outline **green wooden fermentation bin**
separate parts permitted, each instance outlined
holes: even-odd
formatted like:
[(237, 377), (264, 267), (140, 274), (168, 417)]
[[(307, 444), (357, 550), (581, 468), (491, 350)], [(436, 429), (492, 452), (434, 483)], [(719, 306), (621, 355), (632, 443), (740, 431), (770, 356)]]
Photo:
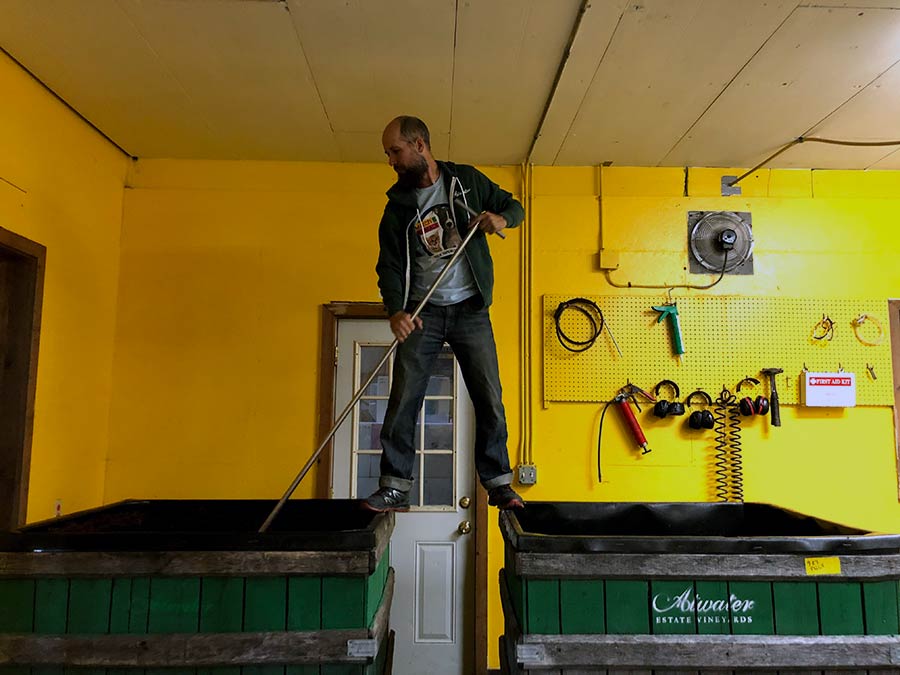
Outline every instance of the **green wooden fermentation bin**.
[(388, 621), (393, 590), (393, 571), (389, 566), (389, 540), (394, 524), (393, 515), (368, 513), (351, 500), (291, 500), (265, 535), (256, 532), (276, 502), (252, 500), (157, 500), (129, 501), (30, 526), (18, 532), (0, 534), (0, 675), (352, 675), (376, 675), (389, 672), (393, 640)]
[(500, 521), (505, 543), (505, 565), (499, 578), (506, 630), (501, 642), (501, 656), (506, 672), (584, 673), (585, 669), (768, 670), (835, 669), (876, 670), (900, 668), (900, 536), (868, 533), (763, 504), (713, 503), (529, 503), (524, 511), (501, 513)]

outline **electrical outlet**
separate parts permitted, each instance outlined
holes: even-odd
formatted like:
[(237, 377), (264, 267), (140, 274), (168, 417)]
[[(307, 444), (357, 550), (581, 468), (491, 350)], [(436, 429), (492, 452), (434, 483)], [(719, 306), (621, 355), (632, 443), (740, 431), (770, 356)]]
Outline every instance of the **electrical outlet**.
[(532, 464), (521, 464), (517, 467), (518, 477), (518, 483), (522, 485), (534, 485), (537, 481), (537, 477), (536, 466)]

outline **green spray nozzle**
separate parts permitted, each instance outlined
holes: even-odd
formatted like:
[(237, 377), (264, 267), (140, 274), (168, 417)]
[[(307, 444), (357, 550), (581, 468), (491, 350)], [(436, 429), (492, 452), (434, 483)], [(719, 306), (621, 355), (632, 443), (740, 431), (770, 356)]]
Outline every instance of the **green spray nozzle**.
[(665, 319), (669, 320), (671, 327), (672, 346), (674, 354), (681, 357), (685, 352), (677, 307), (675, 303), (658, 306), (653, 306), (652, 309), (660, 313), (657, 319), (657, 323), (661, 323)]

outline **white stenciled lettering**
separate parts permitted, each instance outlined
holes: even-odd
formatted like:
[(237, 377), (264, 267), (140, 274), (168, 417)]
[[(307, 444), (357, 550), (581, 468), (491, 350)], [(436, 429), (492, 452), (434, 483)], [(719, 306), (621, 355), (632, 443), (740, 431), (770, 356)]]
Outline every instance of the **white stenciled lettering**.
[(713, 600), (701, 598), (700, 594), (693, 594), (691, 587), (686, 587), (681, 593), (675, 596), (656, 594), (651, 601), (654, 612), (661, 614), (672, 612), (705, 614), (714, 613), (724, 613), (730, 610), (732, 614), (743, 614), (752, 611), (755, 603), (753, 600), (739, 598), (732, 593), (727, 601), (721, 599)]

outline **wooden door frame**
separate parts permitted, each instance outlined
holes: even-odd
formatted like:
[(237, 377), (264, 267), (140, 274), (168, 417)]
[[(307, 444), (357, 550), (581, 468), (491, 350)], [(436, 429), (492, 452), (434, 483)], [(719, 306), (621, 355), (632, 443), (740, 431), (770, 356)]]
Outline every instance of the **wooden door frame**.
[(34, 418), (34, 413), (42, 308), (44, 277), (46, 261), (46, 247), (8, 230), (0, 227), (0, 249), (10, 252), (15, 256), (27, 258), (35, 265), (35, 278), (29, 358), (29, 364), (27, 376), (24, 425), (22, 442), (17, 464), (16, 478), (18, 497), (13, 505), (12, 519), (17, 526), (24, 525), (27, 511)]
[[(334, 302), (322, 305), (321, 345), (318, 408), (318, 439), (324, 438), (334, 425), (334, 408), (336, 393), (337, 348), (338, 322), (342, 319), (357, 319), (386, 320), (388, 316), (383, 304), (367, 302)], [(474, 630), (476, 675), (487, 674), (487, 600), (488, 594), (487, 537), (487, 498), (484, 490), (476, 488), (475, 511), (476, 526), (475, 559), (475, 615)], [(316, 495), (320, 498), (332, 498), (331, 484), (333, 461), (333, 442), (329, 441), (318, 461)]]

